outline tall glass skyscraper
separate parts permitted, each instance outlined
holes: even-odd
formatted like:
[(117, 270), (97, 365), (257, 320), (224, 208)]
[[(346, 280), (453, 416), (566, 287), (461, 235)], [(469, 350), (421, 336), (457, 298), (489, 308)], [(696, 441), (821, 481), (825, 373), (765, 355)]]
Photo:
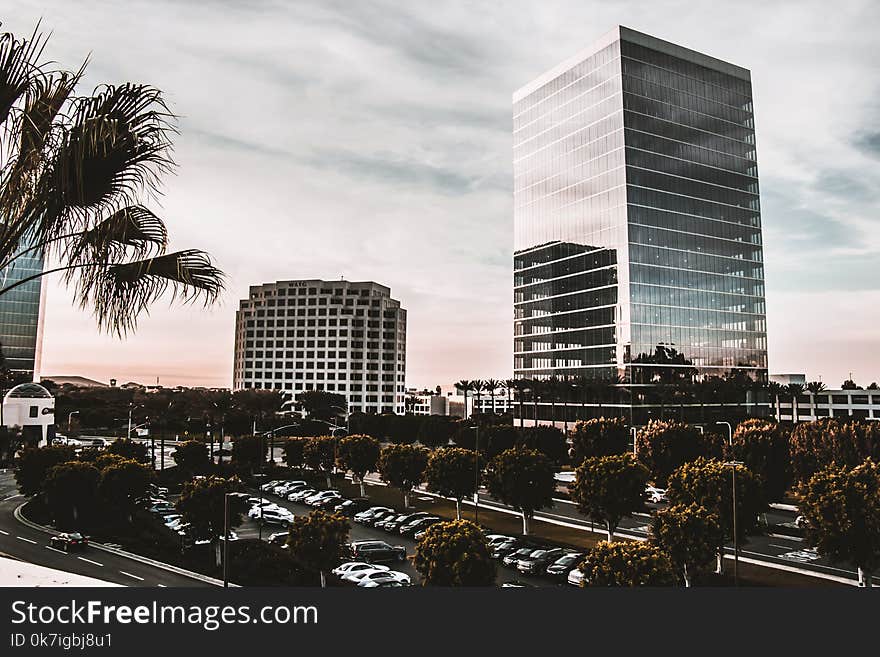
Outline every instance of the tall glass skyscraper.
[[(42, 345), (42, 314), (43, 294), (42, 279), (36, 279), (22, 284), (10, 291), (0, 295), (0, 345), (6, 366), (10, 369), (37, 378), (39, 374)], [(0, 270), (0, 290), (43, 271), (43, 256), (37, 251), (29, 251), (18, 257), (9, 265)]]
[(514, 371), (518, 378), (605, 381), (626, 387), (632, 403), (648, 400), (661, 384), (729, 377), (767, 380), (765, 301), (757, 168), (750, 73), (743, 68), (619, 26), (594, 45), (515, 92), (513, 102), (515, 234), (514, 275)]

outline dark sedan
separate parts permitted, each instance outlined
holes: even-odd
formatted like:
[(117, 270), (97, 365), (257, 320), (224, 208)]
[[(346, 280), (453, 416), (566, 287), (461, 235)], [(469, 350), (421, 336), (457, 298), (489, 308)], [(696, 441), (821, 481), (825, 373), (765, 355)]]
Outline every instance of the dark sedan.
[(563, 555), (564, 551), (560, 548), (550, 548), (552, 549), (537, 550), (528, 556), (519, 560), (516, 566), (518, 571), (524, 574), (538, 574), (543, 573), (548, 565)]
[(338, 500), (336, 505), (333, 510), (338, 513), (350, 517), (367, 509), (371, 506), (371, 501), (367, 498), (358, 498)]
[(570, 571), (577, 567), (580, 562), (583, 558), (583, 554), (573, 553), (566, 553), (546, 567), (546, 574), (561, 581), (565, 581)]
[(494, 559), (502, 559), (520, 547), (521, 543), (515, 539), (509, 539), (496, 544), (490, 549), (490, 556)]
[(417, 518), (401, 525), (398, 531), (402, 536), (413, 537), (418, 532), (438, 522), (442, 521), (441, 517), (433, 516), (426, 516)]
[(67, 551), (83, 549), (88, 545), (88, 539), (80, 533), (75, 532), (71, 533), (61, 533), (50, 538), (50, 546), (56, 549)]
[(515, 568), (520, 559), (528, 558), (538, 548), (532, 547), (525, 547), (514, 550), (503, 558), (502, 561), (503, 566), (510, 568)]
[(357, 541), (350, 544), (351, 553), (353, 560), (369, 563), (376, 563), (397, 561), (402, 562), (406, 560), (406, 549), (402, 546), (393, 546), (383, 541), (366, 540), (368, 541)]

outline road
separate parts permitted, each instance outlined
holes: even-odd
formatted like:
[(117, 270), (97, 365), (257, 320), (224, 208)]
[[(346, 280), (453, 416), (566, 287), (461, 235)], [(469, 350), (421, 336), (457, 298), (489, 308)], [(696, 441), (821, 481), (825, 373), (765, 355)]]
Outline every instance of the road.
[(210, 584), (125, 557), (89, 547), (82, 551), (69, 554), (49, 547), (50, 535), (22, 524), (14, 516), (14, 510), (26, 500), (19, 494), (12, 473), (0, 470), (0, 553), (31, 563), (127, 586), (156, 587), (204, 587)]

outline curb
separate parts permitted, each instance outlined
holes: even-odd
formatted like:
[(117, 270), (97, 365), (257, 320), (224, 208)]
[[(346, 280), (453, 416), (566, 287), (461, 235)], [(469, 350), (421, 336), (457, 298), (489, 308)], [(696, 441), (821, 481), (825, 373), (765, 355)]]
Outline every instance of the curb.
[[(221, 580), (139, 555), (99, 543), (90, 542), (89, 545), (97, 549), (142, 563), (216, 586), (223, 587), (223, 581)], [(26, 502), (16, 507), (13, 514), (17, 521), (32, 529), (57, 536), (60, 532), (26, 519), (21, 511)], [(229, 587), (236, 587), (240, 586), (230, 582)]]

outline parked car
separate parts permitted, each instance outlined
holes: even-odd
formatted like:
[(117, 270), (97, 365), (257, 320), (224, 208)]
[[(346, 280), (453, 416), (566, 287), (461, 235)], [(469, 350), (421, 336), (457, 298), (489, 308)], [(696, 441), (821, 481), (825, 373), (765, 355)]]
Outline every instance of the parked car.
[(268, 542), (274, 545), (281, 547), (286, 547), (286, 544), (288, 536), (288, 531), (283, 531), (281, 532), (275, 532), (269, 535)]
[(66, 532), (55, 535), (50, 538), (50, 546), (67, 552), (72, 550), (83, 549), (88, 546), (88, 538), (79, 532)]
[(393, 511), (389, 507), (373, 506), (363, 511), (355, 513), (353, 520), (359, 523), (365, 523), (369, 519), (373, 517), (379, 512), (383, 512), (387, 513)]
[(341, 498), (341, 493), (337, 490), (324, 490), (320, 491), (317, 491), (313, 494), (303, 499), (306, 504), (312, 506), (316, 503), (328, 497), (337, 497)]
[(328, 496), (311, 505), (317, 509), (333, 511), (333, 510), (338, 504), (341, 499), (341, 496)]
[(795, 526), (800, 529), (805, 529), (809, 527), (809, 523), (805, 516), (801, 515), (798, 515), (795, 520)]
[(584, 555), (577, 553), (566, 553), (547, 566), (545, 573), (555, 579), (561, 580), (566, 579), (570, 571), (578, 566)]
[(534, 585), (523, 582), (515, 579), (506, 581), (501, 584), (501, 588), (534, 588)]
[(667, 502), (667, 493), (666, 489), (658, 488), (650, 485), (646, 487), (646, 499), (650, 502), (657, 503)]
[(307, 481), (299, 480), (285, 482), (277, 486), (273, 490), (274, 494), (278, 496), (286, 499), (287, 495), (295, 489), (299, 487), (307, 486)]
[(262, 514), (255, 519), (262, 524), (276, 524), (287, 527), (294, 519), (294, 514), (284, 509), (264, 509)]
[(288, 500), (294, 502), (298, 503), (302, 503), (305, 498), (314, 494), (317, 492), (314, 488), (307, 487), (296, 492), (288, 496)]
[(515, 568), (519, 560), (528, 557), (538, 549), (533, 546), (529, 547), (521, 547), (504, 556), (502, 560), (502, 565), (509, 568)]
[(406, 558), (406, 549), (402, 546), (393, 546), (383, 541), (367, 540), (365, 541), (355, 541), (350, 544), (351, 553), (354, 560), (363, 561), (370, 563), (376, 563), (396, 561), (404, 562)]
[(396, 579), (389, 579), (378, 582), (374, 581), (367, 585), (362, 585), (365, 587), (387, 588), (398, 587), (407, 587), (411, 586), (411, 583), (407, 583)]
[(387, 530), (388, 526), (399, 519), (405, 518), (407, 516), (404, 514), (399, 514), (395, 512), (384, 516), (380, 520), (374, 521), (373, 526), (377, 529)]
[(487, 534), (485, 537), (488, 545), (491, 551), (494, 546), (507, 541), (512, 540), (514, 538), (506, 535), (498, 534)]
[(400, 525), (398, 532), (401, 536), (414, 537), (415, 533), (443, 520), (439, 517), (435, 516), (423, 516)]
[(359, 571), (364, 570), (380, 571), (384, 570), (385, 571), (389, 570), (388, 566), (357, 561), (353, 561), (351, 562), (346, 562), (333, 569), (331, 572), (339, 577)]
[(270, 512), (274, 511), (276, 512), (285, 511), (287, 510), (273, 503), (266, 503), (261, 506), (259, 504), (252, 506), (248, 513), (248, 517), (254, 519), (259, 519), (264, 512)]
[(578, 586), (583, 586), (586, 579), (583, 572), (579, 568), (575, 568), (568, 573), (566, 580), (569, 585)]
[(363, 524), (367, 526), (376, 527), (379, 522), (388, 519), (394, 518), (398, 515), (398, 511), (393, 510), (379, 511), (369, 518), (363, 521)]
[(518, 540), (511, 538), (506, 541), (495, 544), (495, 546), (490, 549), (490, 554), (491, 558), (498, 560), (502, 559), (514, 551), (520, 548), (521, 544)]
[(403, 525), (420, 518), (429, 516), (432, 514), (425, 512), (417, 512), (413, 513), (400, 515), (390, 521), (386, 521), (383, 526), (383, 529), (390, 532), (398, 532)]
[(358, 498), (346, 499), (341, 499), (332, 510), (345, 516), (350, 517), (365, 510), (370, 507), (370, 502), (369, 498), (359, 497)]
[(401, 572), (389, 570), (370, 573), (359, 579), (357, 585), (364, 588), (373, 588), (394, 582), (398, 585), (407, 586), (411, 586), (411, 578), (406, 574)]
[(277, 486), (284, 482), (281, 480), (272, 480), (261, 485), (260, 486), (260, 490), (264, 492), (269, 492), (273, 490)]
[(288, 489), (286, 497), (287, 501), (293, 501), (294, 497), (299, 493), (305, 490), (315, 490), (313, 487), (307, 484), (303, 484), (295, 486)]
[(148, 491), (153, 495), (157, 497), (164, 498), (169, 494), (169, 489), (166, 487), (162, 487), (152, 483), (148, 487)]
[(539, 574), (543, 573), (548, 565), (564, 554), (564, 550), (560, 548), (550, 548), (537, 550), (527, 557), (520, 559), (516, 565), (518, 571), (524, 574)]

